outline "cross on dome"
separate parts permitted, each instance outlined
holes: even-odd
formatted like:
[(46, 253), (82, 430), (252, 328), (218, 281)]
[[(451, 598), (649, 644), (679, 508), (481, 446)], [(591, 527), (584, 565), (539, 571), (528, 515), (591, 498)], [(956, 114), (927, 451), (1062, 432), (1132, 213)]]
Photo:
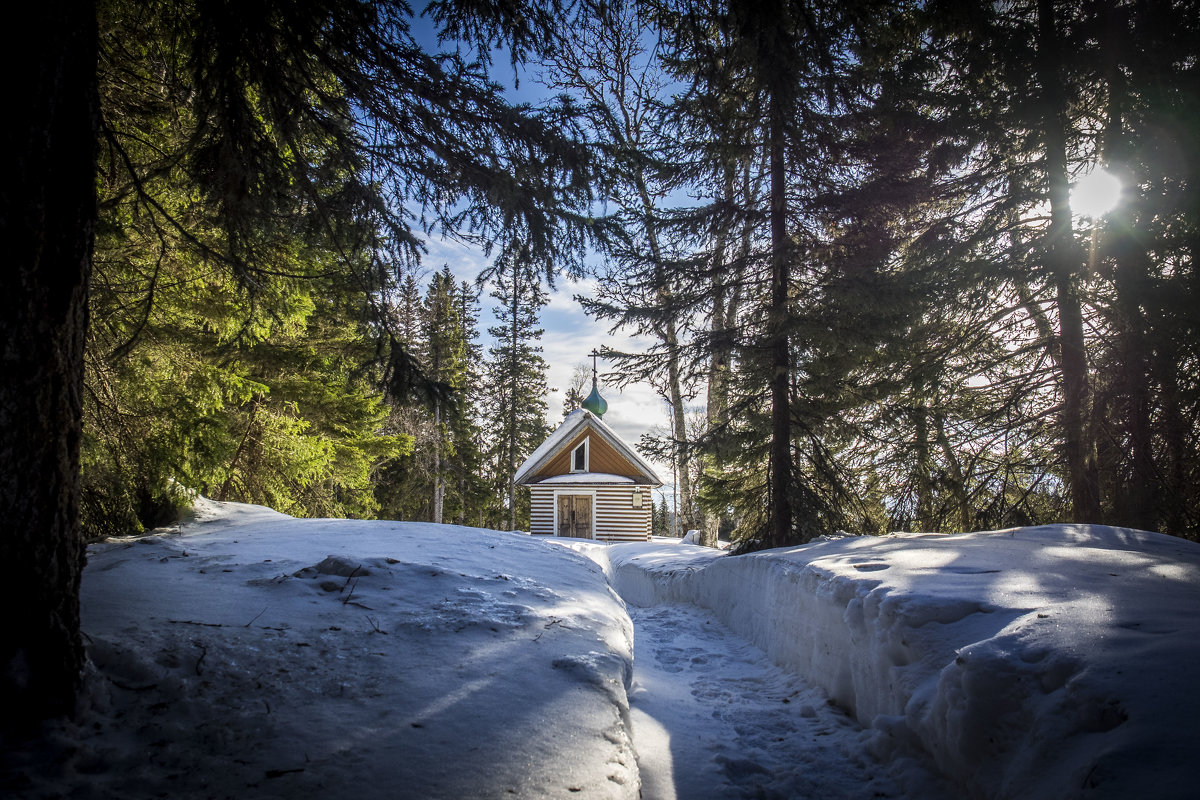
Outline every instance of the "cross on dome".
[(597, 379), (597, 363), (596, 359), (601, 355), (594, 347), (592, 351), (589, 355), (593, 358), (593, 372), (592, 391), (580, 406), (601, 419), (609, 406), (600, 394), (598, 390)]

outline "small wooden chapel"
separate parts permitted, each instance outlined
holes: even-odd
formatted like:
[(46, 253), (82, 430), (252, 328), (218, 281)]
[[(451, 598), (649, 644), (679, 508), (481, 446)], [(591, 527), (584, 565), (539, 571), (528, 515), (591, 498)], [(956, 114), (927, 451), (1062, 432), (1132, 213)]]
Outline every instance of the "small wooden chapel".
[(616, 542), (650, 540), (653, 504), (651, 490), (663, 485), (652, 467), (601, 419), (608, 405), (598, 392), (594, 360), (592, 392), (525, 461), (515, 475), (515, 484), (529, 487), (531, 494), (531, 533)]

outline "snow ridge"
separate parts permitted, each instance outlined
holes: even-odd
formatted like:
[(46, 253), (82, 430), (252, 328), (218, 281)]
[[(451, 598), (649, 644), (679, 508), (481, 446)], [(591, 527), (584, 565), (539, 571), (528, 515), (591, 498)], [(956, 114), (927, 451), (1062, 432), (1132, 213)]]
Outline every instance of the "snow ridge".
[(1185, 746), (1200, 709), (1200, 691), (1186, 675), (1200, 654), (1200, 546), (1172, 537), (1096, 526), (1050, 526), (958, 535), (897, 534), (886, 537), (850, 537), (739, 557), (687, 545), (621, 544), (597, 552), (626, 602), (638, 605), (685, 602), (708, 608), (733, 630), (764, 650), (773, 660), (824, 689), (832, 700), (877, 732), (871, 748), (883, 760), (920, 752), (967, 796), (983, 798), (1191, 797), (1194, 791), (1191, 757)]

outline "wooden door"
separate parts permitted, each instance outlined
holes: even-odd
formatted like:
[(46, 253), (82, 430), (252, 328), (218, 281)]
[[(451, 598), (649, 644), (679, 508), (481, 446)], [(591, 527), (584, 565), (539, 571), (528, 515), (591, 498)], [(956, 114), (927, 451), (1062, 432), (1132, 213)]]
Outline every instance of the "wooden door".
[(558, 536), (562, 537), (583, 538), (592, 538), (592, 497), (588, 495), (558, 495)]

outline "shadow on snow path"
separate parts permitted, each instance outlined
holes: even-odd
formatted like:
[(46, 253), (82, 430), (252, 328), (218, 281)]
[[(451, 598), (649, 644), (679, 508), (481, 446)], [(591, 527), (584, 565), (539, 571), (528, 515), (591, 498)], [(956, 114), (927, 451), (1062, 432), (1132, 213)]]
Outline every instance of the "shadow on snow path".
[(772, 664), (763, 652), (735, 635), (704, 611), (693, 606), (668, 604), (649, 608), (628, 607), (635, 629), (634, 673), (630, 697), (633, 733), (646, 800), (741, 797), (820, 798), (899, 797), (899, 792), (887, 769), (866, 755), (868, 732), (828, 702), (824, 693)]

